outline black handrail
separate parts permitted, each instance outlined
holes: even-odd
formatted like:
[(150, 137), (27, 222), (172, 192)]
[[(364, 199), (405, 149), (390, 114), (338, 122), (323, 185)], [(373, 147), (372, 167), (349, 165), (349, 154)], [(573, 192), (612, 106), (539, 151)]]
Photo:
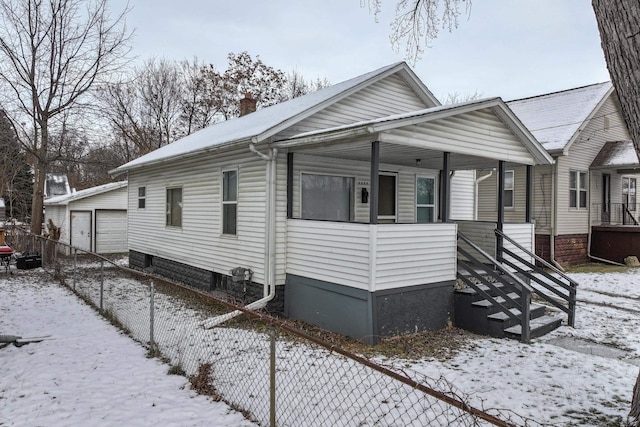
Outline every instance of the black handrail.
[[(540, 297), (567, 313), (569, 326), (575, 327), (576, 295), (576, 291), (578, 284), (557, 268), (524, 247), (501, 231), (496, 228), (495, 233), (512, 244), (517, 248), (553, 272), (559, 277), (550, 274), (530, 261), (518, 255), (507, 248), (503, 248), (503, 255), (509, 255), (515, 262), (505, 259), (504, 256), (497, 257), (501, 262), (509, 266), (554, 294), (562, 300), (566, 301), (566, 306), (559, 302), (551, 296), (538, 287), (532, 287), (533, 291)], [(553, 286), (547, 281), (542, 279), (540, 275), (566, 291), (567, 295)], [(521, 268), (523, 264), (527, 269)], [(532, 271), (539, 274), (533, 274)]]
[[(478, 246), (463, 234), (458, 232), (458, 239), (463, 241), (482, 256), (490, 266), (480, 260), (458, 245), (457, 252), (467, 258), (468, 262), (458, 258), (458, 264), (479, 281), (486, 287), (492, 290), (518, 309), (520, 314), (515, 314), (513, 310), (503, 305), (499, 299), (494, 297), (484, 289), (463, 275), (458, 268), (457, 277), (489, 301), (502, 312), (519, 323), (521, 327), (521, 342), (530, 342), (530, 309), (531, 295), (535, 290), (507, 269), (496, 259)], [(491, 277), (516, 293), (520, 297), (517, 303), (509, 294), (486, 279), (487, 276)], [(476, 270), (482, 270), (481, 274)]]

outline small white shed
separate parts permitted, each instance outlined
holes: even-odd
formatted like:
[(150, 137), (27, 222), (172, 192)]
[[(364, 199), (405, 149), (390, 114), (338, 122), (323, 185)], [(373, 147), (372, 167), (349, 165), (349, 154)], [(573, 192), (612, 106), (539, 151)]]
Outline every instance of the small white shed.
[(45, 224), (48, 224), (50, 220), (61, 229), (60, 241), (80, 249), (101, 253), (114, 253), (127, 252), (127, 181), (120, 181), (86, 189), (67, 195), (52, 198), (45, 200)]

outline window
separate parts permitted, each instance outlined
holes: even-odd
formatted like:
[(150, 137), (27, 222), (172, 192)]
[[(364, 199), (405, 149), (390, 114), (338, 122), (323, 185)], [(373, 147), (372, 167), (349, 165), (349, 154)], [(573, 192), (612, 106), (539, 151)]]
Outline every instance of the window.
[(586, 209), (587, 205), (587, 184), (586, 179), (587, 175), (586, 172), (570, 171), (569, 184), (569, 208)]
[(143, 210), (146, 206), (146, 187), (138, 187), (138, 208)]
[(178, 227), (182, 227), (182, 188), (168, 188), (166, 191), (166, 225), (171, 226)]
[(416, 180), (416, 223), (428, 223), (435, 222), (435, 177), (430, 177), (418, 176)]
[(503, 194), (503, 203), (505, 208), (514, 208), (514, 170), (505, 171)]
[(313, 219), (337, 221), (352, 221), (352, 215), (354, 178), (349, 177), (306, 174), (301, 174), (301, 215), (303, 219)]
[(222, 208), (223, 212), (222, 227), (222, 234), (237, 235), (237, 211), (238, 189), (238, 170), (230, 170), (228, 171), (223, 171), (223, 189)]
[(636, 211), (636, 178), (623, 177), (622, 188), (622, 201), (626, 206), (629, 211)]

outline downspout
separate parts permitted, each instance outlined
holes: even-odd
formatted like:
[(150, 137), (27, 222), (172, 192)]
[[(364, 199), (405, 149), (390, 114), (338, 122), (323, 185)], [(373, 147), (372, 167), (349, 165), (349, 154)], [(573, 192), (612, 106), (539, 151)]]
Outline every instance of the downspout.
[(558, 158), (556, 158), (553, 167), (552, 179), (551, 192), (551, 213), (550, 236), (550, 259), (551, 263), (555, 266), (561, 271), (565, 271), (563, 267), (555, 260), (555, 236), (556, 230), (557, 216), (556, 205), (558, 177), (557, 178), (558, 170)]
[[(265, 210), (266, 214), (265, 223), (265, 245), (264, 268), (264, 279), (263, 298), (246, 305), (245, 308), (249, 310), (257, 310), (265, 307), (269, 301), (274, 299), (276, 290), (275, 283), (275, 265), (276, 243), (275, 233), (276, 225), (276, 212), (277, 156), (278, 152), (277, 148), (270, 148), (268, 156), (257, 150), (253, 141), (249, 146), (250, 151), (267, 162), (265, 171), (266, 177), (266, 202)], [(219, 325), (224, 322), (240, 315), (243, 311), (235, 310), (235, 311), (208, 319), (202, 325), (206, 328), (212, 328)]]
[(475, 196), (474, 217), (474, 221), (478, 221), (478, 194), (479, 184), (483, 181), (492, 176), (494, 170), (492, 168), (489, 172), (489, 173), (475, 180), (475, 187), (474, 192), (475, 190), (474, 198)]

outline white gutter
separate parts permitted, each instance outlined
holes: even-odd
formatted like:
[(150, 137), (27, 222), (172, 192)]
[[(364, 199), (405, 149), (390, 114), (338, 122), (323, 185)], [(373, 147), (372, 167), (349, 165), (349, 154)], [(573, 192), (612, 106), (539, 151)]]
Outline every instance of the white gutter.
[[(276, 222), (276, 186), (277, 182), (276, 178), (277, 156), (278, 152), (277, 148), (270, 148), (268, 156), (257, 150), (253, 141), (249, 146), (250, 151), (266, 161), (266, 177), (265, 236), (264, 277), (264, 281), (263, 298), (246, 305), (245, 308), (249, 310), (258, 310), (265, 307), (275, 296), (275, 266), (276, 240), (275, 236)], [(235, 311), (208, 319), (201, 324), (208, 329), (219, 325), (243, 313), (240, 309)]]
[(478, 221), (478, 202), (479, 184), (483, 181), (487, 179), (492, 176), (492, 175), (494, 171), (493, 168), (489, 173), (475, 180), (475, 186), (474, 190), (475, 192), (474, 196), (475, 200), (474, 207), (474, 221)]

